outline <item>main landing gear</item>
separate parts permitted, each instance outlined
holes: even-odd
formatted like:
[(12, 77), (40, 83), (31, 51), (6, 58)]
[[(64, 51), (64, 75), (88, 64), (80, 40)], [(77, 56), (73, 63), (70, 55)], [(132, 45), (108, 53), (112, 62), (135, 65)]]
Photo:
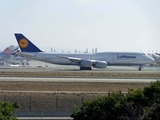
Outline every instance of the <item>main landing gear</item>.
[(92, 70), (92, 68), (90, 67), (80, 67), (80, 70)]
[(139, 69), (140, 72), (142, 70), (142, 66), (140, 66)]

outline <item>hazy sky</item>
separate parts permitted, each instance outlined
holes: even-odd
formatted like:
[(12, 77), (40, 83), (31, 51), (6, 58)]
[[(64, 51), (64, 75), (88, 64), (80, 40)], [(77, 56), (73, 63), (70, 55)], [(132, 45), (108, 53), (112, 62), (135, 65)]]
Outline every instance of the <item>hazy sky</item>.
[(40, 48), (40, 49), (50, 51), (51, 46), (57, 51), (61, 51), (62, 48), (65, 51), (69, 50), (72, 51), (75, 49), (83, 51), (88, 48), (90, 52), (92, 48), (98, 48), (98, 52), (107, 51), (139, 51), (146, 52), (150, 51), (156, 52), (156, 50), (160, 53), (160, 0), (0, 0), (0, 49), (3, 50), (7, 46), (12, 45), (17, 45), (17, 42), (14, 36), (14, 33), (22, 33)]

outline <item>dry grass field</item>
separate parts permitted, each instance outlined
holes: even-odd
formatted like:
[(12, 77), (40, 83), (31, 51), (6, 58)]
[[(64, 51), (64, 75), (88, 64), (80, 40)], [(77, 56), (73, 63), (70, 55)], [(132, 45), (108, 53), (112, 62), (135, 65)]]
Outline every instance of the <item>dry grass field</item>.
[(153, 73), (147, 72), (148, 73), (144, 72), (127, 72), (129, 73), (125, 72), (117, 72), (115, 71), (116, 72), (111, 71), (113, 72), (107, 71), (108, 72), (101, 71), (97, 72), (93, 71), (94, 72), (90, 71), (88, 72), (84, 71), (78, 72), (80, 71), (71, 72), (73, 71), (66, 72), (68, 71), (61, 71), (63, 72), (55, 71), (50, 71), (36, 72), (38, 71), (32, 72), (19, 72), (21, 71), (12, 72), (0, 71), (0, 76), (17, 76), (34, 77), (90, 77), (95, 78), (93, 77), (104, 78), (116, 78), (114, 77), (119, 78), (123, 77), (130, 78), (138, 78), (136, 77), (141, 78), (160, 78), (160, 73), (156, 72), (157, 73), (151, 72)]
[(139, 88), (143, 88), (145, 86), (149, 85), (149, 83), (137, 82), (139, 83), (134, 82), (130, 83), (132, 82), (121, 83), (123, 82), (26, 82), (20, 81), (12, 82), (7, 82), (3, 81), (5, 82), (0, 82), (0, 89), (3, 93), (4, 90), (13, 91), (48, 91), (62, 92), (64, 91), (77, 92), (75, 91), (84, 92), (106, 92), (111, 91), (109, 92), (118, 91), (128, 91), (128, 88), (138, 89)]

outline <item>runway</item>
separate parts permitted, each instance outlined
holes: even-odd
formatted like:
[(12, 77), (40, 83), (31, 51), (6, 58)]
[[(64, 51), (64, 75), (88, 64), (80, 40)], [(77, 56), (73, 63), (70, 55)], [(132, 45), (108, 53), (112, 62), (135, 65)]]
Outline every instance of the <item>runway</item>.
[(0, 77), (0, 81), (19, 81), (23, 82), (21, 81), (26, 82), (24, 81), (33, 82), (154, 82), (158, 80), (159, 79), (133, 79), (135, 78), (131, 79), (116, 79), (100, 78), (45, 78), (29, 77)]
[(113, 72), (130, 73), (160, 73), (160, 67), (155, 67), (143, 66), (142, 71), (140, 71), (138, 70), (139, 66), (107, 66), (107, 68), (103, 69), (101, 69), (93, 68), (92, 71), (83, 71), (79, 70), (79, 68), (78, 66), (62, 65), (57, 65), (44, 62), (32, 60), (30, 60), (29, 63), (31, 65), (26, 65), (25, 67), (23, 66), (15, 66), (17, 65), (9, 66), (0, 66), (0, 72), (29, 72), (27, 71), (32, 72), (81, 72), (79, 73), (84, 72)]
[[(155, 81), (158, 79), (160, 79), (160, 67), (154, 67), (148, 68), (150, 67), (144, 67), (142, 71), (138, 71), (136, 67), (125, 67), (109, 66), (108, 68), (104, 69), (94, 69), (91, 71), (81, 71), (77, 68), (79, 67), (71, 66), (66, 66), (56, 65), (50, 64), (53, 66), (45, 67), (44, 68), (44, 63), (42, 62), (43, 67), (38, 67), (31, 65), (33, 66), (23, 67), (12, 67), (6, 66), (0, 67), (0, 72), (1, 78), (0, 76), (0, 81), (25, 81), (44, 82), (148, 82)], [(24, 76), (22, 77), (17, 77), (19, 76)], [(5, 75), (6, 77), (2, 77)], [(11, 77), (7, 77), (7, 76), (9, 76)]]
[(111, 66), (105, 69), (94, 69), (91, 71), (83, 70), (85, 71), (80, 71), (78, 67), (65, 67), (65, 68), (61, 66), (59, 67), (19, 67), (11, 66), (13, 67), (5, 66), (6, 67), (2, 66), (0, 68), (0, 72), (73, 72), (80, 73), (85, 72), (85, 73), (89, 72), (98, 73), (104, 72), (102, 73), (116, 73), (114, 72), (119, 73), (159, 73), (160, 75), (160, 68), (158, 67), (147, 68), (143, 68), (142, 71), (138, 71), (137, 68), (133, 67), (120, 67), (112, 66), (111, 68)]

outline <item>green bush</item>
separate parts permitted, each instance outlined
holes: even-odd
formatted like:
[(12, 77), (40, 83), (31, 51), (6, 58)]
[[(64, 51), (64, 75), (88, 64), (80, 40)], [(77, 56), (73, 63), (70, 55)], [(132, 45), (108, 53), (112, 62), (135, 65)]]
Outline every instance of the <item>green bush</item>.
[(104, 97), (99, 98), (92, 101), (86, 101), (80, 109), (76, 108), (71, 116), (74, 120), (159, 120), (160, 118), (160, 81), (156, 81), (158, 82), (153, 82), (149, 85), (151, 86), (145, 87), (144, 89), (132, 90), (134, 89), (129, 89), (127, 94), (125, 95), (120, 92), (110, 93)]
[(0, 102), (0, 120), (16, 120), (18, 119), (14, 116), (13, 115), (14, 110), (15, 112), (15, 109), (20, 107), (18, 104), (18, 103), (11, 104), (10, 102)]

